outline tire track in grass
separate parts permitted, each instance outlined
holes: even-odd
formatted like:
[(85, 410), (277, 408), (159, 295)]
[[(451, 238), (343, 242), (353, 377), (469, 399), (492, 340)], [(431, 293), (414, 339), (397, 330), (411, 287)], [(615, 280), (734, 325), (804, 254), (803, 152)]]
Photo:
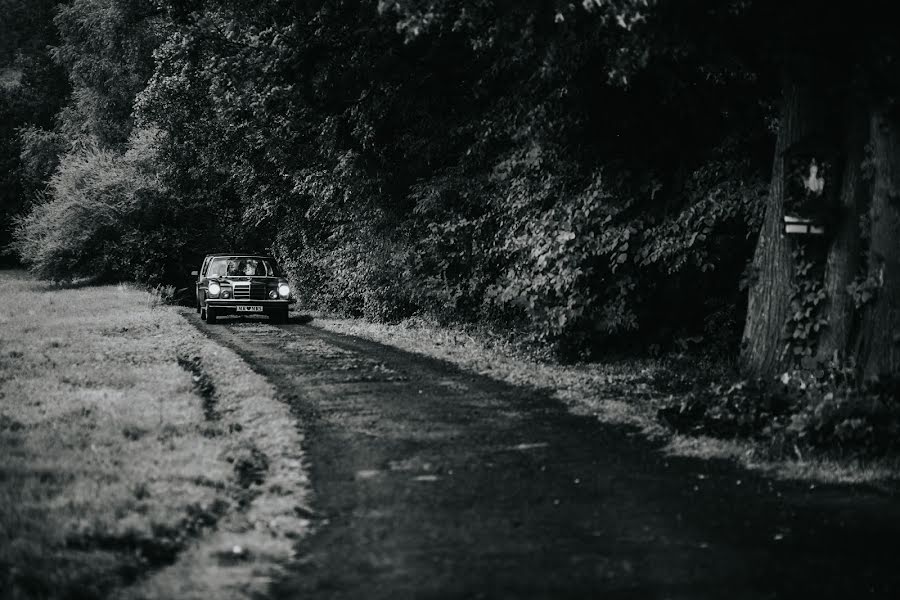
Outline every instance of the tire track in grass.
[(190, 356), (182, 350), (178, 353), (177, 360), (180, 367), (192, 375), (193, 388), (196, 394), (201, 398), (203, 407), (204, 415), (207, 421), (217, 421), (221, 418), (217, 410), (217, 399), (215, 386), (207, 372), (203, 369), (201, 356), (196, 355)]
[(271, 582), (284, 576), (284, 567), (293, 558), (296, 541), (307, 535), (311, 513), (307, 508), (309, 488), (303, 451), (303, 435), (288, 406), (279, 400), (274, 388), (233, 352), (208, 339), (192, 325), (182, 320), (185, 330), (185, 339), (178, 349), (178, 364), (191, 375), (193, 389), (202, 404), (208, 431), (224, 440), (224, 448), (220, 457), (232, 467), (233, 483), (228, 491), (231, 501), (228, 512), (219, 519), (214, 530), (190, 544), (173, 564), (115, 597), (120, 600), (148, 599), (165, 600), (176, 598), (180, 600), (233, 599), (257, 598), (265, 594)]

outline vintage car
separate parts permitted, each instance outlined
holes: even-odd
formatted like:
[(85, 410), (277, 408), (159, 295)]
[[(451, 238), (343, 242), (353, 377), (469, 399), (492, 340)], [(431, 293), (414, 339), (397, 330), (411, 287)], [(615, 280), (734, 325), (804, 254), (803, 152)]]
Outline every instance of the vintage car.
[(215, 323), (218, 316), (265, 314), (273, 321), (279, 323), (287, 323), (289, 306), (297, 300), (292, 298), (289, 284), (273, 257), (264, 255), (240, 254), (212, 254), (206, 256), (199, 271), (193, 271), (192, 275), (197, 276), (196, 289), (196, 310), (207, 323)]

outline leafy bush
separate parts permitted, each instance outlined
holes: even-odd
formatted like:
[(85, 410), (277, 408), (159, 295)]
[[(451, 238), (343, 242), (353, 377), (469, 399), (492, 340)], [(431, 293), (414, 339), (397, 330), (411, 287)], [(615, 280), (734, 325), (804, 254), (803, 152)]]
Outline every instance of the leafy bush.
[(785, 432), (785, 437), (803, 447), (858, 452), (866, 454), (882, 454), (900, 449), (900, 378), (878, 378), (857, 384), (853, 379), (839, 383), (832, 382), (808, 388), (799, 409), (793, 414)]
[(835, 370), (819, 380), (807, 372), (785, 373), (779, 381), (744, 380), (728, 385), (711, 385), (670, 400), (658, 413), (659, 418), (677, 431), (696, 434), (700, 433), (722, 438), (750, 438), (766, 442), (775, 454), (794, 454), (802, 450), (844, 454), (881, 455), (900, 450), (900, 379), (879, 378), (863, 382), (857, 381), (852, 370)]
[(623, 341), (639, 347), (699, 343), (733, 351), (739, 336), (743, 309), (738, 280), (753, 247), (766, 185), (747, 160), (735, 161), (727, 147), (693, 174), (682, 198), (683, 207), (670, 214), (653, 214), (654, 190), (610, 174), (614, 169), (601, 169), (585, 177), (559, 148), (532, 142), (508, 153), (485, 178), (464, 178), (452, 170), (412, 191), (417, 203), (416, 218), (405, 223), (414, 242), (406, 294), (419, 309), (443, 321), (477, 321), (520, 331), (535, 345), (552, 349), (559, 358), (578, 359)]
[[(486, 292), (494, 306), (521, 309), (537, 342), (548, 343), (579, 357), (597, 346), (624, 339), (638, 339), (641, 346), (704, 337), (729, 337), (733, 347), (742, 319), (738, 284), (739, 272), (752, 250), (765, 185), (748, 164), (726, 160), (711, 161), (693, 175), (684, 207), (672, 215), (655, 216), (643, 207), (653, 200), (639, 196), (642, 192), (597, 172), (580, 191), (570, 191), (573, 186), (539, 174), (544, 171), (561, 172), (555, 165), (541, 165), (534, 175), (543, 184), (532, 188), (524, 210), (507, 211), (521, 215), (488, 253), (503, 270)], [(715, 291), (701, 296), (698, 291)]]
[(301, 296), (301, 300), (309, 306), (382, 322), (396, 322), (413, 314), (416, 310), (409, 293), (412, 286), (408, 275), (409, 254), (404, 243), (383, 238), (363, 229), (348, 227), (324, 242), (316, 245), (307, 245), (302, 252), (281, 250), (282, 264)]
[(20, 171), (23, 182), (29, 189), (40, 189), (51, 176), (58, 166), (58, 159), (64, 152), (65, 138), (57, 133), (32, 126), (20, 129), (18, 135), (21, 146), (20, 160), (21, 162)]
[(703, 389), (691, 392), (677, 399), (673, 399), (657, 412), (660, 419), (680, 432), (710, 435), (723, 438), (752, 437), (761, 436), (766, 428), (778, 420), (783, 420), (790, 414), (791, 406), (788, 395), (781, 389), (776, 389), (760, 381), (745, 380), (729, 384), (713, 384)]
[(91, 279), (96, 280), (135, 280), (150, 284), (165, 283), (180, 283), (190, 245), (207, 237), (209, 229), (217, 227), (202, 212), (198, 215), (188, 207), (173, 200), (157, 173), (156, 155), (159, 136), (155, 131), (138, 131), (130, 139), (128, 148), (123, 152), (100, 148), (91, 141), (63, 156), (49, 183), (46, 196), (16, 221), (13, 247), (30, 270), (41, 277), (53, 280)]
[(146, 145), (123, 155), (88, 144), (83, 149), (67, 154), (50, 180), (47, 200), (34, 206), (31, 211), (18, 221), (14, 239), (14, 246), (23, 260), (37, 276), (57, 280), (66, 280), (78, 277), (93, 277), (103, 279), (118, 277), (130, 278), (135, 257), (122, 249), (122, 244), (137, 233), (135, 227), (145, 204), (154, 201), (163, 191), (140, 165), (148, 160)]
[[(485, 203), (481, 210), (445, 214), (445, 207), (425, 207), (402, 227), (419, 235), (392, 228), (395, 236), (415, 239), (408, 250), (387, 252), (377, 250), (386, 243), (375, 234), (349, 264), (353, 277), (344, 276), (347, 261), (339, 258), (346, 248), (331, 251), (330, 282), (342, 291), (344, 307), (351, 313), (386, 318), (378, 310), (362, 310), (359, 303), (378, 296), (380, 304), (399, 303), (392, 313), (427, 312), (442, 321), (480, 321), (523, 332), (535, 345), (552, 348), (563, 359), (587, 357), (599, 347), (622, 339), (637, 339), (640, 345), (691, 340), (713, 341), (728, 338), (720, 345), (734, 348), (742, 320), (738, 278), (753, 245), (753, 233), (763, 196), (761, 179), (729, 181), (702, 181), (709, 173), (696, 174), (697, 186), (688, 204), (674, 216), (648, 217), (622, 185), (597, 172), (579, 189), (577, 179), (554, 153), (534, 146), (513, 154), (495, 168), (489, 183), (479, 183)], [(711, 297), (698, 296), (697, 290), (715, 290)]]
[(525, 314), (538, 342), (560, 345), (576, 352), (584, 348), (595, 334), (609, 336), (634, 330), (637, 326), (635, 304), (627, 297), (634, 289), (634, 281), (628, 272), (629, 245), (634, 244), (640, 224), (623, 219), (630, 204), (614, 198), (599, 175), (581, 192), (573, 197), (561, 197), (547, 208), (528, 211), (496, 249), (507, 268), (488, 292), (490, 300), (501, 307), (519, 307)]

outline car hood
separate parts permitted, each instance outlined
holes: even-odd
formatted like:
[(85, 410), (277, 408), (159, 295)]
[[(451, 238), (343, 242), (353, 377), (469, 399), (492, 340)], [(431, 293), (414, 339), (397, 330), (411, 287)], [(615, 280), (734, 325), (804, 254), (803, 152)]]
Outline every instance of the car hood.
[(276, 283), (284, 279), (279, 277), (257, 276), (229, 276), (227, 277), (221, 277), (214, 279), (220, 283), (231, 284), (244, 284), (248, 282), (271, 283)]

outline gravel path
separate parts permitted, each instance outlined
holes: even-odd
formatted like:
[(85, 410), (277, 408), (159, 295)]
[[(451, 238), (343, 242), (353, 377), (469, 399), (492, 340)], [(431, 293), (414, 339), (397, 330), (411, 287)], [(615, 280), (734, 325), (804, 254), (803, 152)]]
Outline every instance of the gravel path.
[(292, 575), (273, 585), (272, 598), (672, 598), (900, 598), (900, 560), (892, 549), (900, 537), (900, 508), (896, 500), (862, 488), (827, 488), (771, 481), (723, 462), (668, 457), (633, 431), (573, 415), (544, 394), (464, 372), (451, 365), (356, 338), (330, 333), (297, 322), (277, 327), (248, 319), (198, 326), (217, 341), (232, 348), (273, 383), (294, 410), (304, 434), (313, 488), (314, 532), (302, 540)]

